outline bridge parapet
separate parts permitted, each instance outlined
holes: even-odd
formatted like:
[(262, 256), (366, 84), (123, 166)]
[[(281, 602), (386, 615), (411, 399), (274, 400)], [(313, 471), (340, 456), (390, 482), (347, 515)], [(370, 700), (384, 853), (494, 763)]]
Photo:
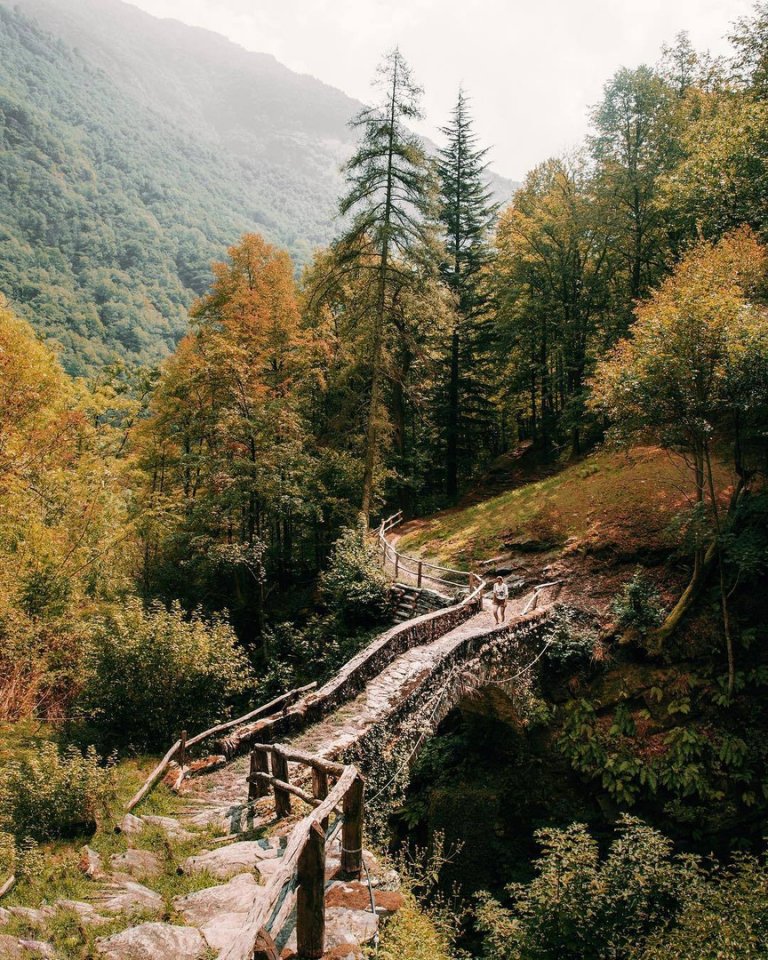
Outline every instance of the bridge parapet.
[(399, 655), (414, 647), (428, 644), (468, 621), (482, 609), (482, 599), (485, 583), (481, 581), (472, 593), (459, 603), (439, 611), (430, 613), (398, 625), (380, 635), (348, 661), (325, 685), (282, 713), (240, 727), (216, 744), (218, 751), (230, 758), (248, 748), (250, 744), (260, 741), (274, 741), (289, 734), (293, 734), (318, 721), (358, 694), (370, 679), (376, 676)]

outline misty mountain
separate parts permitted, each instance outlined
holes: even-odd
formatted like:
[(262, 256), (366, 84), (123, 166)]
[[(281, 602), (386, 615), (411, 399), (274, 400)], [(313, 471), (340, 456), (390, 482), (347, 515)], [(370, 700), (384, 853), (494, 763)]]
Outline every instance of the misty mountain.
[[(299, 264), (307, 262), (314, 248), (330, 240), (341, 181), (339, 168), (354, 144), (348, 122), (362, 104), (316, 79), (290, 71), (270, 55), (249, 52), (217, 34), (151, 16), (119, 0), (0, 0), (0, 291), (47, 336), (61, 342), (66, 366), (78, 374), (117, 357), (152, 363), (169, 352), (185, 329), (187, 307), (208, 283), (209, 265), (245, 230), (255, 230), (288, 249)], [(513, 188), (509, 182), (493, 177), (494, 188), (506, 200)]]

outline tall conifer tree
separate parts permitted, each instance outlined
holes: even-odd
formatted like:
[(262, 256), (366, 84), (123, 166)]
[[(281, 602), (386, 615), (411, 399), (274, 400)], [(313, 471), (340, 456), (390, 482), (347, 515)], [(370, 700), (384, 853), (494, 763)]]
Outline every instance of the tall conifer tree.
[(422, 93), (399, 50), (395, 48), (384, 59), (377, 72), (376, 86), (381, 90), (381, 99), (376, 105), (363, 109), (351, 124), (362, 132), (357, 149), (346, 166), (347, 193), (340, 202), (341, 215), (351, 215), (349, 227), (335, 244), (336, 260), (341, 271), (364, 271), (370, 278), (371, 299), (362, 320), (368, 328), (370, 373), (361, 511), (366, 519), (370, 515), (383, 418), (384, 365), (387, 348), (397, 336), (397, 298), (418, 276), (418, 268), (429, 245), (428, 213), (430, 189), (430, 173), (420, 139), (406, 129), (405, 124), (421, 118), (419, 103)]
[(493, 253), (487, 239), (498, 212), (485, 178), (487, 149), (478, 148), (465, 94), (461, 89), (450, 122), (442, 131), (448, 140), (446, 146), (439, 151), (437, 167), (440, 185), (440, 219), (444, 234), (445, 256), (441, 271), (445, 282), (456, 297), (457, 315), (451, 338), (446, 420), (446, 493), (450, 499), (455, 499), (459, 489), (460, 448), (467, 425), (468, 406), (482, 398), (483, 391), (479, 382), (478, 348), (481, 337), (479, 322), (488, 301), (482, 290), (482, 274)]

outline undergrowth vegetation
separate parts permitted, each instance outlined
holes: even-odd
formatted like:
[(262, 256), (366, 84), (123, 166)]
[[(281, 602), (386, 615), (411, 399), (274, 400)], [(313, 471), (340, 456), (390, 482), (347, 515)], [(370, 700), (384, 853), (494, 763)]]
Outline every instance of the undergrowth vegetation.
[(489, 960), (678, 960), (682, 958), (763, 958), (768, 947), (768, 918), (764, 909), (768, 888), (768, 865), (755, 857), (741, 856), (723, 868), (691, 855), (675, 855), (672, 842), (637, 819), (623, 817), (605, 858), (601, 858), (598, 843), (581, 823), (561, 830), (543, 829), (536, 834), (543, 853), (534, 863), (535, 877), (529, 882), (508, 885), (504, 904), (486, 894), (480, 897), (476, 920), (486, 939), (484, 956)]
[(157, 603), (147, 608), (136, 598), (98, 619), (93, 626), (88, 655), (87, 678), (82, 697), (83, 709), (104, 735), (116, 742), (142, 748), (158, 748), (167, 745), (182, 728), (200, 732), (212, 721), (224, 718), (236, 697), (253, 687), (254, 675), (229, 623), (218, 617), (208, 619), (197, 613), (187, 617), (177, 603), (168, 608)]
[(0, 770), (0, 828), (13, 834), (20, 841), (30, 838), (37, 840), (47, 840), (75, 834), (92, 832), (114, 794), (114, 780), (111, 770), (90, 747), (84, 756), (76, 747), (70, 747), (61, 754), (54, 743), (44, 743), (37, 752), (7, 763)]
[[(576, 463), (566, 463), (555, 475), (517, 487), (479, 502), (440, 513), (403, 535), (398, 546), (404, 553), (413, 552), (447, 565), (476, 563), (519, 545), (528, 552), (550, 551), (575, 538), (581, 551), (632, 557), (644, 551), (672, 550), (676, 542), (669, 525), (686, 501), (682, 490), (688, 470), (683, 459), (647, 446), (627, 452), (599, 451)], [(719, 487), (724, 488), (729, 482), (728, 472), (717, 462), (714, 466)]]

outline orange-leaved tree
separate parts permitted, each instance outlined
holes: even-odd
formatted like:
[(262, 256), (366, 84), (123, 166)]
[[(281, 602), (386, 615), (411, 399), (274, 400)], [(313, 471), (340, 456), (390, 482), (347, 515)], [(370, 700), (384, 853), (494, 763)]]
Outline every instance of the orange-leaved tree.
[(291, 563), (295, 526), (309, 510), (305, 489), (312, 466), (299, 405), (299, 388), (307, 363), (307, 339), (301, 327), (292, 264), (288, 255), (252, 233), (228, 250), (228, 262), (215, 264), (213, 288), (192, 309), (193, 329), (166, 364), (152, 404), (151, 415), (137, 433), (137, 447), (151, 495), (144, 525), (145, 571), (179, 569), (179, 563), (217, 567), (206, 574), (206, 583), (228, 581), (224, 600), (247, 607), (254, 582), (260, 583), (266, 562), (285, 572)]

